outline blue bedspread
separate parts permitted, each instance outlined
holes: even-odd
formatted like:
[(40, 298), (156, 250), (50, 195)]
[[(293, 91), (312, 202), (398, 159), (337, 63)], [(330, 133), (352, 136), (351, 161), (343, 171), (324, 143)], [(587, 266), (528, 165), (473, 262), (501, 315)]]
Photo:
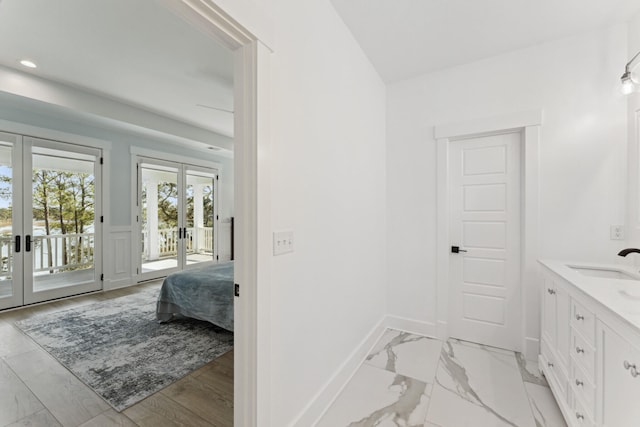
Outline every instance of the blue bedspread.
[(161, 322), (166, 322), (177, 316), (184, 316), (210, 322), (225, 329), (233, 331), (234, 265), (232, 261), (201, 268), (187, 270), (171, 274), (165, 279), (161, 288), (157, 303), (157, 319)]

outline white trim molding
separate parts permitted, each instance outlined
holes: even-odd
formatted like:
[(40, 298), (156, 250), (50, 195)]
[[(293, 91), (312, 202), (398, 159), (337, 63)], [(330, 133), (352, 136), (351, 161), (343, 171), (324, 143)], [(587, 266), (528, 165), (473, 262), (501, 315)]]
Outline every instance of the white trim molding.
[(195, 27), (212, 35), (234, 52), (234, 134), (235, 252), (234, 280), (240, 287), (240, 296), (235, 298), (234, 309), (235, 334), (234, 345), (234, 425), (240, 427), (271, 426), (271, 389), (270, 290), (271, 239), (270, 178), (270, 119), (271, 99), (270, 50), (241, 23), (236, 21), (224, 10), (211, 0), (161, 0), (161, 3)]
[(133, 285), (131, 246), (132, 231), (132, 226), (110, 226), (108, 232), (105, 229), (106, 248), (105, 279), (102, 289), (106, 291)]
[[(215, 161), (200, 159), (188, 156), (178, 155), (145, 148), (136, 146), (130, 146), (130, 152), (132, 156), (137, 156), (185, 164), (207, 168), (216, 169), (220, 173), (223, 167), (221, 163)], [(211, 154), (215, 156), (215, 153)]]
[(435, 338), (439, 338), (437, 328), (434, 323), (427, 322), (391, 315), (386, 315), (384, 324), (385, 328), (408, 332), (417, 335)]
[(539, 347), (539, 310), (540, 306), (536, 265), (539, 241), (538, 231), (539, 217), (539, 158), (540, 130), (543, 120), (543, 110), (536, 110), (434, 127), (437, 149), (437, 235), (436, 240), (437, 262), (437, 290), (436, 294), (437, 306), (436, 336), (446, 340), (449, 336), (448, 322), (449, 316), (449, 265), (450, 257), (449, 220), (450, 210), (449, 181), (449, 142), (466, 139), (479, 136), (512, 132), (520, 132), (522, 136), (522, 205), (521, 274), (522, 340), (518, 351), (524, 351), (527, 358), (536, 360)]
[(489, 133), (501, 133), (506, 131), (522, 129), (527, 127), (538, 126), (542, 125), (543, 118), (543, 114), (542, 110), (532, 110), (479, 119), (436, 126), (434, 129), (434, 136), (436, 140), (445, 139), (463, 139)]

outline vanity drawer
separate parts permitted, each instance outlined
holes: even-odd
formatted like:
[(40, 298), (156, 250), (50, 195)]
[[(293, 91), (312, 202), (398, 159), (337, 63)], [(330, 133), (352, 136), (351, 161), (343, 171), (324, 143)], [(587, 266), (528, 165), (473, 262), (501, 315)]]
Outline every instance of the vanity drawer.
[(587, 309), (576, 300), (572, 300), (571, 307), (571, 324), (575, 330), (579, 331), (591, 346), (594, 346), (595, 336), (595, 317), (594, 313)]
[(571, 388), (572, 386), (574, 396), (578, 397), (584, 404), (585, 411), (592, 419), (595, 415), (595, 401), (596, 391), (595, 387), (588, 377), (577, 363), (572, 363), (570, 382)]
[(572, 328), (571, 329), (571, 343), (570, 352), (574, 363), (578, 363), (589, 381), (594, 382), (595, 364), (595, 350), (583, 337)]
[(574, 394), (573, 401), (573, 412), (572, 416), (574, 417), (572, 425), (583, 427), (594, 427), (595, 425), (590, 415), (590, 411), (586, 410), (584, 405)]

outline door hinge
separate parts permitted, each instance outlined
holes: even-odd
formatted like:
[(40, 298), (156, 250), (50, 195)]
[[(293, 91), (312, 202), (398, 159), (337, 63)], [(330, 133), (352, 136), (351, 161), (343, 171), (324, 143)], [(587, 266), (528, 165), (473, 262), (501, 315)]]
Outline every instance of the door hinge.
[(219, 216), (217, 214), (216, 216), (216, 220), (219, 220)]
[(100, 281), (104, 281), (104, 274), (101, 274), (100, 279)]
[(234, 295), (237, 297), (241, 296), (240, 295), (240, 286), (239, 284), (235, 284), (234, 287)]
[(217, 254), (216, 256), (216, 260), (219, 260), (219, 256)]
[(140, 216), (136, 215), (136, 222), (139, 222), (139, 217)]
[(136, 268), (136, 274), (139, 274), (139, 268)]
[(216, 176), (216, 180), (219, 180), (219, 176), (217, 174)]
[(100, 222), (103, 223), (104, 221), (104, 216), (101, 216), (100, 218)]
[(100, 157), (100, 163), (101, 165), (105, 162), (104, 161), (103, 157)]

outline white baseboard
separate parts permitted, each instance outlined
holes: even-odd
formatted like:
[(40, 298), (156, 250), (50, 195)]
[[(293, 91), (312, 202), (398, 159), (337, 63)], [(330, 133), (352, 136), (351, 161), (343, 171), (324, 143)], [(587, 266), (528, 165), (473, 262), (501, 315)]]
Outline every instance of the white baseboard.
[(434, 323), (415, 320), (391, 315), (387, 315), (385, 318), (384, 325), (386, 328), (399, 330), (417, 335), (432, 337), (438, 337), (438, 333), (436, 325)]
[(448, 326), (448, 322), (443, 320), (438, 320), (436, 326), (437, 338), (444, 341), (448, 339), (449, 337)]
[(303, 409), (301, 413), (290, 425), (304, 427), (315, 425), (324, 414), (342, 390), (351, 379), (385, 330), (385, 317), (378, 322), (348, 357), (314, 397), (308, 405)]
[(525, 337), (525, 340), (523, 352), (525, 359), (530, 360), (538, 360), (538, 356), (540, 353), (540, 344), (539, 339), (530, 337)]

